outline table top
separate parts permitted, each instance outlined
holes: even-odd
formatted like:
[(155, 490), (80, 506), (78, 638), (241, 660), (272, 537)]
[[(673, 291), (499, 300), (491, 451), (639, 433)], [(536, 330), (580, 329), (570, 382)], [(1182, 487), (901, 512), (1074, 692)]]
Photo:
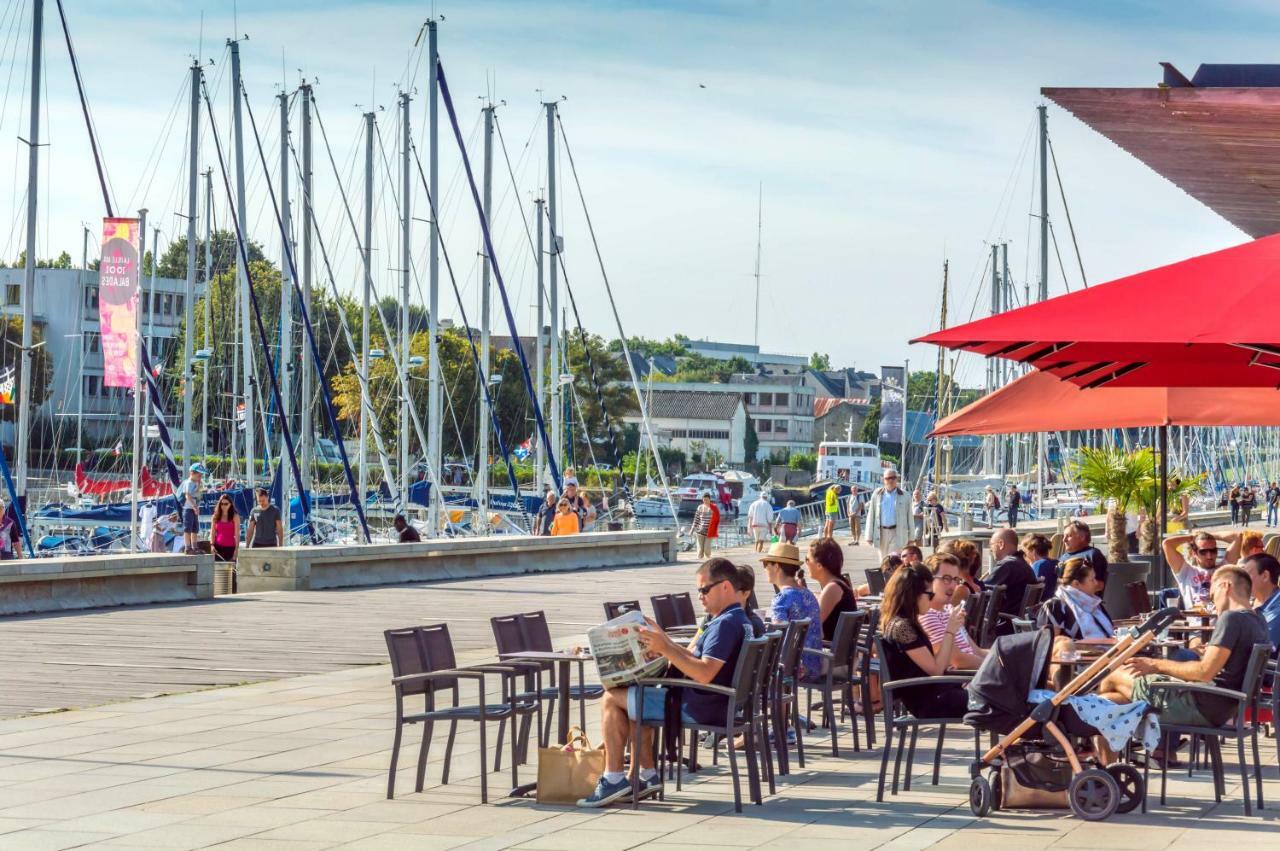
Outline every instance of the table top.
[(534, 661), (584, 661), (594, 659), (589, 652), (575, 652), (568, 650), (558, 651), (526, 651), (498, 654), (500, 659), (520, 659)]

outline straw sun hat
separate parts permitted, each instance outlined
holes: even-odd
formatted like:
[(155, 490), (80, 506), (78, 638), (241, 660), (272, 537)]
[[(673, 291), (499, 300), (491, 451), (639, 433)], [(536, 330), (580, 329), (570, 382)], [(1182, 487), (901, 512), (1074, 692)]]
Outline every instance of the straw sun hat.
[(771, 544), (769, 551), (760, 559), (765, 563), (771, 562), (795, 566), (800, 566), (801, 562), (798, 548), (793, 544), (780, 541)]

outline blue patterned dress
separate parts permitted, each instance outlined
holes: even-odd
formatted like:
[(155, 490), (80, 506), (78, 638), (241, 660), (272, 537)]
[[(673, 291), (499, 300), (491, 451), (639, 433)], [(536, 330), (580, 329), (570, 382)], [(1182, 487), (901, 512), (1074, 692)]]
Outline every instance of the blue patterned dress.
[[(806, 588), (784, 587), (773, 599), (770, 617), (772, 621), (782, 623), (804, 619), (811, 620), (802, 644), (806, 649), (822, 650), (822, 632), (820, 607), (816, 596)], [(822, 676), (822, 656), (806, 653), (801, 655), (801, 679), (814, 680)]]

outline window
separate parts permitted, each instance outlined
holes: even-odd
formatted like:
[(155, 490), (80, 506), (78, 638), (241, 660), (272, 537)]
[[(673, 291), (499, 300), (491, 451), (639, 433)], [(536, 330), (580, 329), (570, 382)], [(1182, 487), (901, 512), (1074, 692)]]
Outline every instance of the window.
[(744, 401), (746, 405), (751, 406), (755, 405), (757, 402), (757, 393), (749, 392), (744, 395)]
[(86, 332), (88, 340), (88, 351), (91, 353), (97, 353), (100, 349), (101, 335), (98, 333), (90, 332)]
[(759, 405), (764, 406), (773, 405), (773, 398), (771, 393), (758, 393)]
[(152, 309), (153, 313), (162, 313), (161, 309), (163, 294), (156, 292), (152, 292)]
[(758, 433), (772, 433), (773, 429), (771, 420), (761, 420), (756, 423), (756, 429)]
[(688, 437), (695, 439), (701, 439), (705, 440), (710, 439), (727, 440), (730, 433), (726, 430), (700, 429), (692, 429), (688, 431)]
[(789, 395), (785, 393), (775, 394), (775, 404), (779, 406), (786, 406), (789, 402)]
[(773, 433), (786, 434), (788, 431), (788, 420), (777, 420), (773, 422)]
[(175, 313), (180, 315), (183, 313), (185, 301), (183, 294), (176, 294), (174, 298)]
[(673, 429), (671, 432), (671, 438), (686, 438), (688, 434), (687, 430), (683, 429)]
[(20, 305), (20, 294), (21, 290), (20, 285), (14, 284), (6, 285), (5, 296), (5, 301), (6, 305)]
[(173, 312), (173, 294), (165, 294), (163, 298), (163, 313), (170, 316)]
[(99, 390), (101, 377), (96, 375), (89, 375), (84, 378), (86, 396), (94, 397), (99, 395)]

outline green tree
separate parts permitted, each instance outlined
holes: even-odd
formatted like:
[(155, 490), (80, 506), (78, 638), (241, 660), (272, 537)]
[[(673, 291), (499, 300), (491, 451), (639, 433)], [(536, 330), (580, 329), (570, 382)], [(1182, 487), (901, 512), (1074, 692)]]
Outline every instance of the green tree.
[(817, 457), (812, 453), (795, 452), (791, 454), (788, 460), (788, 467), (792, 470), (815, 473), (817, 464)]
[(752, 418), (748, 416), (746, 419), (746, 428), (743, 445), (744, 453), (744, 462), (748, 465), (755, 465), (759, 449), (759, 438)]
[(1128, 563), (1127, 521), (1126, 514), (1131, 509), (1141, 505), (1145, 492), (1154, 486), (1154, 454), (1149, 447), (1126, 453), (1123, 449), (1106, 447), (1092, 448), (1081, 448), (1079, 457), (1072, 465), (1074, 479), (1083, 491), (1097, 500), (1107, 513), (1106, 530), (1110, 561)]
[[(23, 334), (23, 321), (21, 316), (9, 316), (0, 327), (0, 351), (6, 353), (6, 367), (12, 366), (14, 382), (13, 396), (14, 404), (0, 405), (0, 421), (16, 421), (18, 408), (16, 404), (20, 391), (19, 383), (20, 379), (19, 359)], [(43, 327), (39, 324), (34, 324), (32, 330), (33, 351), (32, 349), (31, 402), (33, 409), (44, 403), (48, 396), (53, 377), (53, 365), (47, 347), (41, 344), (44, 340)]]
[(809, 368), (816, 371), (826, 371), (832, 369), (831, 364), (830, 355), (823, 353), (815, 352), (810, 355)]
[(881, 414), (881, 398), (875, 398), (869, 405), (867, 414), (863, 422), (859, 437), (860, 441), (873, 444), (878, 443)]
[[(212, 266), (215, 274), (224, 272), (237, 266), (239, 257), (237, 242), (234, 232), (222, 228), (213, 232), (210, 237)], [(185, 235), (171, 241), (161, 256), (157, 270), (159, 277), (185, 279), (187, 270), (187, 243)], [(198, 238), (196, 256), (196, 280), (201, 281), (208, 279), (205, 268), (205, 241)], [(247, 246), (250, 262), (267, 260), (260, 244), (250, 240)], [(150, 271), (150, 263), (146, 262), (143, 269), (147, 275)]]

